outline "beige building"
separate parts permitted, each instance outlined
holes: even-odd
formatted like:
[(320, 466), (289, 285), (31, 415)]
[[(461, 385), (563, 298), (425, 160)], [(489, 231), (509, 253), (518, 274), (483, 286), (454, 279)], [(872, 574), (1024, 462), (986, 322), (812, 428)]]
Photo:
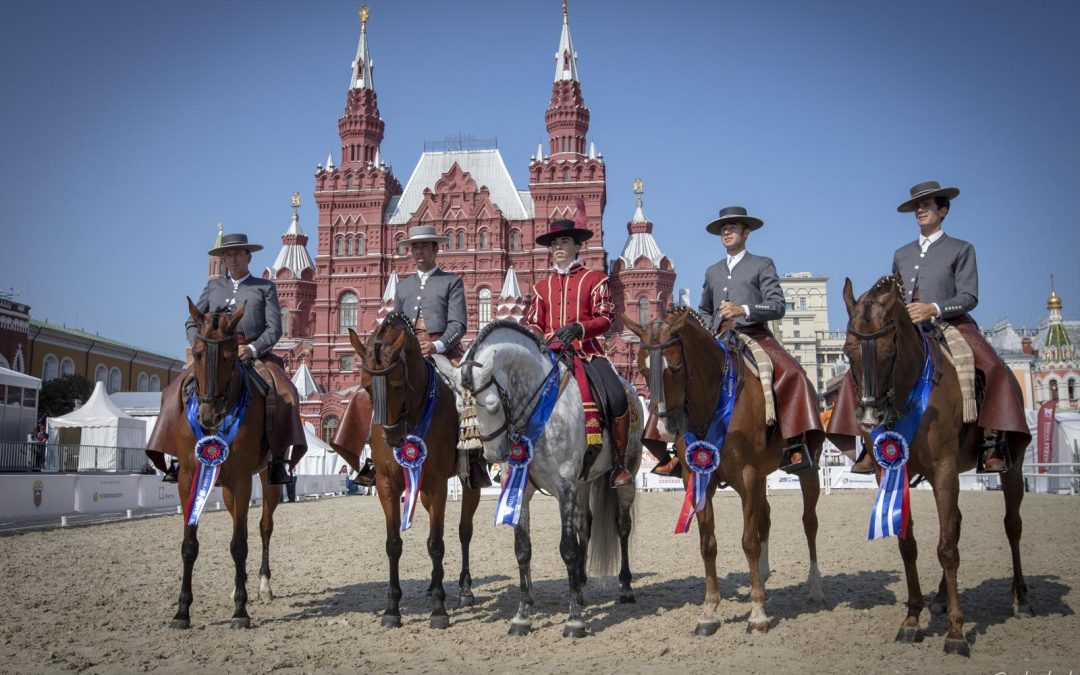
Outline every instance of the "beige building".
[(845, 335), (844, 330), (831, 330), (828, 325), (827, 277), (814, 275), (809, 272), (797, 272), (782, 276), (780, 282), (785, 296), (786, 312), (783, 318), (772, 323), (773, 332), (786, 348), (802, 365), (820, 395), (825, 389), (825, 385), (834, 375), (838, 362), (841, 358)]

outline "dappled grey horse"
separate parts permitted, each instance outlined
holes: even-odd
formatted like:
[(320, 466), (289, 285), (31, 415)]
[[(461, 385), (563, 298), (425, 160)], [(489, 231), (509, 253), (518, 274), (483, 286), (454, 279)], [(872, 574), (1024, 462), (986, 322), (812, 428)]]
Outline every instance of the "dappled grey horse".
[[(505, 477), (512, 444), (536, 409), (540, 394), (553, 368), (558, 368), (558, 385), (551, 414), (533, 442), (531, 463), (515, 530), (515, 551), (519, 567), (521, 598), (509, 631), (510, 635), (526, 635), (531, 627), (530, 613), (534, 603), (530, 567), (532, 553), (529, 523), (529, 503), (537, 488), (558, 498), (561, 527), (560, 551), (569, 577), (569, 615), (564, 626), (563, 636), (580, 638), (586, 634), (582, 611), (586, 566), (593, 575), (606, 576), (614, 573), (617, 551), (621, 552), (620, 583), (620, 603), (634, 602), (628, 556), (635, 488), (634, 484), (612, 488), (607, 477), (612, 464), (611, 438), (605, 430), (603, 449), (581, 477), (586, 450), (584, 411), (578, 386), (567, 380), (567, 366), (552, 359), (547, 348), (527, 329), (513, 321), (501, 320), (488, 325), (481, 332), (454, 375), (455, 386), (472, 392), (476, 400), (476, 415), (487, 460), (500, 463)], [(635, 416), (626, 461), (630, 473), (636, 473), (641, 459), (642, 410), (633, 389), (624, 383)]]

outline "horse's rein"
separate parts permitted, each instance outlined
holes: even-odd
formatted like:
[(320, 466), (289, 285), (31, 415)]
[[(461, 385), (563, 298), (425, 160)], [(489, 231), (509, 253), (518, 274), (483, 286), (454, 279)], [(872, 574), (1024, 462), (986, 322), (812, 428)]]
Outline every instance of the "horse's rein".
[[(895, 366), (898, 356), (895, 349), (896, 337), (896, 323), (891, 320), (880, 329), (872, 333), (862, 333), (856, 330), (849, 321), (847, 328), (847, 333), (860, 340), (860, 349), (862, 356), (863, 385), (860, 400), (860, 405), (877, 407), (883, 404), (887, 404), (891, 407), (895, 392)], [(880, 397), (876, 396), (877, 385), (876, 358), (876, 343), (877, 339), (891, 333), (894, 344), (894, 356), (891, 362), (888, 378), (888, 388)]]
[[(552, 371), (558, 367), (561, 358), (548, 371), (526, 401), (523, 411), (528, 410), (528, 415), (516, 415), (512, 417), (509, 413), (512, 409), (507, 392), (497, 381), (493, 373), (488, 381), (478, 388), (470, 390), (474, 396), (494, 385), (498, 394), (503, 412), (504, 420), (502, 424), (490, 434), (480, 434), (478, 437), (481, 442), (490, 442), (505, 433), (509, 434), (513, 431), (520, 431), (518, 424), (521, 418), (526, 418), (531, 415), (539, 401), (533, 402), (542, 390)], [(468, 366), (468, 378), (471, 384), (472, 378), (472, 368), (481, 365), (470, 357), (462, 362), (461, 367)], [(560, 380), (559, 395), (560, 397), (569, 379), (571, 371), (568, 367)]]
[(236, 333), (220, 338), (209, 338), (197, 332), (196, 337), (206, 345), (206, 353), (204, 357), (204, 362), (209, 361), (215, 364), (206, 375), (206, 387), (213, 395), (207, 396), (197, 395), (197, 401), (201, 404), (212, 404), (219, 400), (224, 402), (228, 395), (227, 391), (219, 394), (213, 394), (218, 391), (218, 372), (216, 366), (219, 356), (220, 344), (232, 341), (237, 341)]

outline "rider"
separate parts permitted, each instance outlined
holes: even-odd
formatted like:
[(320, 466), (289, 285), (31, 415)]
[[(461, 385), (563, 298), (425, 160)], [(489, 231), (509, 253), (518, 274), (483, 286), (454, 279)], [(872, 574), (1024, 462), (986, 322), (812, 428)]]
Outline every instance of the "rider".
[[(219, 245), (209, 251), (209, 255), (223, 257), (228, 276), (210, 279), (195, 304), (200, 312), (238, 309), (242, 304), (245, 311), (236, 332), (242, 335), (238, 358), (241, 363), (251, 366), (271, 388), (267, 401), (275, 400), (267, 409), (268, 424), (278, 428), (273, 438), (268, 438), (271, 454), (268, 478), (270, 484), (288, 484), (291, 480), (286, 464), (286, 455), (291, 445), (306, 447), (306, 441), (299, 415), (298, 396), (282, 365), (280, 358), (270, 352), (282, 333), (281, 312), (275, 285), (272, 281), (254, 277), (249, 272), (251, 253), (262, 249), (261, 245), (249, 243), (246, 234), (228, 234), (221, 237)], [(183, 423), (183, 408), (174, 411), (172, 406), (163, 406), (160, 419), (148, 444), (148, 452), (163, 451), (174, 454), (170, 444), (175, 423)], [(189, 377), (187, 373), (166, 387), (162, 400), (172, 400), (171, 390), (180, 388)], [(192, 317), (186, 320), (187, 339), (193, 346), (198, 334), (198, 327)], [(177, 468), (175, 460), (166, 472), (165, 482), (177, 481)]]
[[(910, 198), (896, 208), (901, 213), (913, 212), (920, 231), (919, 238), (898, 249), (894, 254), (892, 273), (910, 287), (906, 309), (913, 323), (926, 325), (937, 318), (957, 328), (974, 354), (976, 369), (985, 377), (985, 394), (976, 424), (984, 430), (981, 463), (983, 472), (998, 473), (1007, 470), (1005, 450), (1011, 445), (1026, 446), (1031, 439), (1021, 402), (1011, 372), (980, 332), (977, 324), (969, 314), (978, 303), (978, 274), (974, 247), (971, 243), (947, 236), (942, 229), (943, 218), (949, 213), (951, 200), (960, 194), (956, 187), (942, 188), (937, 181), (926, 181), (910, 188)], [(829, 433), (838, 435), (832, 439), (842, 449), (851, 448), (860, 431), (856, 423), (854, 386), (849, 373), (842, 383), (835, 410), (830, 420)], [(872, 473), (875, 465), (872, 455), (865, 450), (850, 471), (854, 473)]]
[(709, 319), (714, 334), (730, 328), (755, 340), (768, 354), (773, 364), (773, 387), (776, 397), (780, 430), (786, 440), (782, 469), (790, 474), (814, 468), (811, 449), (820, 447), (824, 434), (819, 417), (816, 392), (801, 366), (778, 342), (767, 325), (768, 321), (781, 319), (785, 313), (785, 301), (775, 266), (771, 258), (751, 254), (744, 248), (749, 234), (763, 226), (763, 220), (749, 215), (744, 207), (731, 206), (721, 209), (719, 216), (705, 227), (708, 232), (720, 236), (727, 253), (726, 258), (709, 267), (706, 271), (699, 311)]
[(606, 274), (586, 269), (578, 258), (582, 244), (593, 236), (593, 232), (585, 227), (587, 221), (584, 201), (576, 196), (577, 211), (575, 220), (557, 220), (549, 224), (548, 231), (536, 237), (536, 243), (549, 248), (553, 259), (553, 273), (533, 287), (534, 297), (524, 321), (529, 328), (547, 340), (554, 339), (554, 348), (571, 350), (602, 379), (615, 457), (612, 479), (613, 486), (629, 485), (634, 481), (626, 466), (626, 455), (630, 426), (629, 404), (620, 379), (607, 358), (604, 347), (599, 339), (611, 328), (615, 313)]
[[(402, 312), (413, 320), (422, 353), (426, 358), (440, 353), (455, 363), (464, 355), (460, 342), (466, 331), (467, 310), (463, 282), (459, 276), (441, 270), (436, 263), (440, 245), (449, 242), (449, 237), (436, 234), (435, 226), (421, 225), (409, 228), (409, 237), (401, 242), (409, 247), (410, 253), (416, 265), (417, 272), (401, 280), (396, 286), (395, 311)], [(490, 487), (491, 481), (481, 455), (482, 448), (469, 450), (469, 485), (473, 488)], [(374, 481), (375, 473), (370, 457), (358, 474), (357, 482), (369, 487)]]

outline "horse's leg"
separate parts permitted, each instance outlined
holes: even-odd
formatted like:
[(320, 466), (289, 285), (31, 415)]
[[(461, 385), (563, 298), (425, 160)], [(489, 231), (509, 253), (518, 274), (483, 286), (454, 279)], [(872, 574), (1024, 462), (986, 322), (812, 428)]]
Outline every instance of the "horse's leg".
[(809, 570), (807, 583), (810, 601), (816, 603), (824, 603), (824, 598), (821, 577), (817, 562), (816, 539), (818, 528), (818, 520), (816, 509), (820, 494), (820, 474), (816, 471), (804, 471), (799, 474), (803, 503), (803, 513), (802, 518), (805, 535), (809, 551)]
[[(960, 607), (957, 583), (957, 572), (959, 565), (958, 545), (960, 534), (962, 517), (958, 505), (959, 481), (955, 471), (946, 476), (940, 476), (934, 483), (934, 494), (939, 516), (939, 539), (937, 553), (946, 578), (949, 626), (944, 647), (946, 653), (970, 656), (970, 648), (963, 634), (963, 614)], [(953, 446), (952, 453), (957, 452)]]
[(938, 589), (930, 604), (930, 612), (934, 615), (940, 615), (945, 613), (947, 609), (947, 581), (944, 571), (941, 576)]
[(248, 552), (248, 532), (247, 523), (251, 492), (251, 478), (241, 478), (233, 490), (226, 486), (223, 492), (226, 504), (233, 518), (233, 535), (230, 546), (235, 568), (235, 588), (233, 598), (235, 606), (231, 622), (231, 628), (251, 628), (251, 622), (246, 607), (248, 598), (246, 587), (247, 576), (246, 563)]
[(1035, 616), (1028, 598), (1028, 589), (1022, 571), (1020, 552), (1020, 542), (1023, 526), (1019, 508), (1024, 496), (1024, 486), (1022, 472), (1022, 457), (1014, 461), (1012, 469), (1001, 477), (1006, 509), (1004, 523), (1011, 550), (1013, 568), (1012, 591), (1014, 616), (1018, 618)]
[(561, 524), (560, 552), (568, 573), (569, 585), (569, 615), (564, 625), (563, 636), (576, 638), (585, 637), (586, 633), (582, 615), (583, 599), (583, 584), (580, 573), (581, 565), (580, 559), (585, 554), (580, 548), (579, 530), (580, 526), (579, 499), (576, 485), (562, 491), (559, 497)]
[(459, 603), (461, 607), (472, 606), (475, 600), (472, 590), (472, 580), (469, 565), (469, 554), (471, 539), (473, 535), (473, 519), (480, 500), (480, 490), (467, 487), (463, 481), (462, 490), (461, 514), (459, 525), (459, 539), (462, 556), (462, 566), (459, 578)]
[(620, 539), (621, 559), (621, 566), (619, 574), (620, 588), (619, 604), (636, 603), (636, 598), (631, 586), (632, 576), (629, 560), (629, 543), (633, 525), (632, 509), (635, 497), (636, 488), (632, 485), (625, 485), (617, 488), (618, 507), (617, 524)]
[(447, 480), (437, 480), (435, 489), (431, 493), (421, 492), (423, 503), (429, 514), (429, 535), (427, 541), (428, 552), (432, 563), (431, 582), (433, 607), (430, 618), (430, 627), (436, 629), (444, 629), (449, 627), (449, 618), (445, 608), (444, 567), (443, 563), (445, 552), (444, 525), (447, 490)]
[(745, 466), (741, 475), (744, 485), (745, 493), (742, 500), (744, 523), (742, 543), (749, 567), (751, 586), (751, 608), (748, 626), (748, 632), (763, 633), (769, 629), (769, 619), (764, 610), (765, 594), (760, 572), (760, 520), (763, 516), (764, 510), (762, 505), (765, 499), (764, 481), (759, 479), (756, 468), (752, 466)]
[(924, 602), (917, 568), (918, 548), (914, 532), (914, 517), (909, 517), (906, 534), (906, 538), (897, 538), (898, 547), (903, 561), (908, 594), (906, 615), (896, 636), (895, 641), (903, 643), (913, 643), (922, 642), (924, 635), (920, 625), (920, 614), (924, 607)]
[(767, 582), (771, 574), (771, 568), (769, 562), (769, 539), (771, 528), (771, 506), (767, 497), (767, 485), (766, 478), (762, 478), (762, 491), (761, 514), (759, 522), (759, 539), (761, 546), (761, 551), (759, 559), (759, 572), (763, 585)]
[(197, 535), (198, 525), (184, 525), (184, 534), (181, 546), (181, 553), (183, 564), (183, 571), (181, 591), (178, 601), (178, 608), (169, 626), (175, 629), (186, 629), (190, 627), (190, 608), (193, 598), (191, 584), (193, 568), (199, 552), (199, 544)]
[(386, 539), (385, 548), (389, 564), (388, 605), (381, 619), (381, 625), (385, 628), (395, 628), (401, 626), (400, 601), (402, 594), (399, 577), (399, 563), (402, 552), (402, 540), (400, 532), (401, 519), (400, 502), (401, 494), (391, 489), (390, 480), (380, 481), (376, 489), (383, 507), (386, 527)]
[(268, 470), (263, 470), (260, 475), (263, 497), (262, 516), (260, 520), (260, 532), (262, 544), (262, 553), (258, 599), (272, 601), (274, 597), (271, 582), (270, 557), (269, 558), (270, 542), (274, 527), (273, 518), (275, 510), (280, 500), (281, 486), (268, 484)]
[(532, 594), (532, 584), (530, 567), (531, 563), (531, 540), (529, 519), (530, 495), (526, 495), (523, 502), (518, 523), (515, 528), (515, 552), (519, 569), (519, 587), (520, 593), (519, 606), (516, 614), (512, 619), (508, 634), (515, 636), (522, 636), (528, 634), (531, 629), (531, 621), (530, 614), (534, 601)]
[(589, 501), (590, 496), (588, 487), (581, 487), (577, 493), (578, 502), (577, 507), (578, 519), (576, 525), (580, 553), (578, 557), (578, 578), (583, 589), (587, 583), (587, 555), (593, 519)]
[(695, 635), (706, 636), (714, 634), (719, 627), (720, 622), (716, 615), (716, 610), (719, 603), (719, 594), (716, 571), (717, 542), (715, 537), (713, 496), (715, 492), (715, 483), (709, 487), (705, 507), (697, 515), (701, 555), (704, 566), (706, 592), (702, 607), (702, 612), (694, 631)]

